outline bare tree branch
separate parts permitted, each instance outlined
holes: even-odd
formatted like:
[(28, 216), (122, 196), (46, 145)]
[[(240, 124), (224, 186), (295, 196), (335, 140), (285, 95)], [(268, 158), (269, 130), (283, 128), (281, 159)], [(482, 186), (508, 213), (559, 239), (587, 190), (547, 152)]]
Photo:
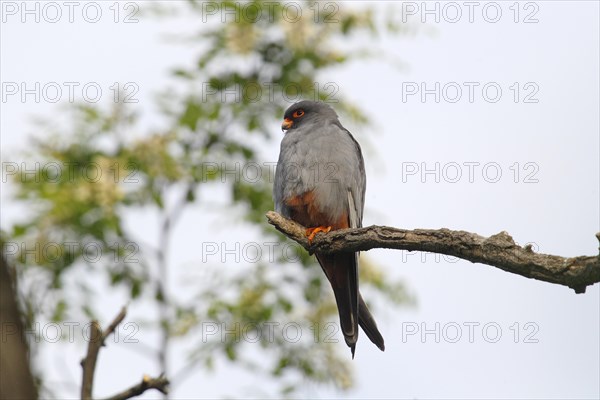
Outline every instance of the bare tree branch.
[(102, 345), (102, 341), (103, 335), (98, 321), (95, 320), (91, 322), (91, 330), (86, 357), (82, 360), (81, 364), (83, 369), (82, 385), (81, 390), (81, 400), (92, 400), (92, 393), (94, 374), (99, 350)]
[[(124, 306), (119, 313), (103, 333), (97, 320), (91, 322), (91, 332), (86, 356), (81, 362), (83, 369), (83, 373), (81, 395), (81, 400), (92, 400), (93, 381), (99, 350), (103, 346), (106, 339), (114, 332), (117, 327), (125, 318), (127, 310)], [(140, 384), (135, 385), (128, 389), (109, 398), (123, 400), (140, 395), (149, 389), (156, 389), (164, 394), (168, 393), (169, 380), (162, 375), (156, 378), (152, 378), (145, 374)]]
[(104, 341), (108, 338), (108, 336), (112, 334), (120, 323), (123, 321), (126, 316), (127, 312), (127, 307), (123, 306), (120, 312), (114, 319), (104, 332), (102, 338), (102, 345), (104, 345)]
[(113, 333), (116, 328), (122, 321), (125, 317), (127, 312), (126, 307), (123, 307), (119, 313), (103, 333), (97, 320), (91, 322), (91, 330), (88, 347), (87, 354), (85, 358), (81, 362), (83, 369), (83, 373), (81, 393), (81, 400), (92, 400), (92, 392), (94, 375), (98, 354), (101, 346), (103, 346), (106, 338)]
[[(516, 244), (510, 235), (504, 231), (487, 238), (476, 234), (463, 231), (453, 231), (448, 229), (430, 230), (426, 229), (408, 230), (382, 226), (373, 226), (355, 229), (336, 230), (326, 234), (318, 233), (310, 244), (305, 234), (306, 228), (270, 210), (266, 215), (269, 222), (278, 230), (301, 245), (311, 253), (318, 252), (327, 253), (364, 251), (376, 248), (384, 248), (414, 251), (423, 251), (454, 256), (468, 261), (490, 265), (512, 273), (534, 279), (567, 286), (574, 289), (576, 293), (584, 293), (587, 286), (600, 282), (600, 256), (583, 256), (567, 258), (553, 255), (535, 253), (530, 246), (522, 247)], [(600, 232), (596, 236), (600, 241)]]
[(147, 375), (144, 375), (140, 383), (129, 388), (122, 392), (108, 398), (105, 400), (125, 400), (143, 394), (147, 390), (151, 389), (155, 389), (159, 391), (165, 395), (168, 394), (168, 387), (169, 383), (168, 379), (161, 375), (156, 378), (152, 378)]

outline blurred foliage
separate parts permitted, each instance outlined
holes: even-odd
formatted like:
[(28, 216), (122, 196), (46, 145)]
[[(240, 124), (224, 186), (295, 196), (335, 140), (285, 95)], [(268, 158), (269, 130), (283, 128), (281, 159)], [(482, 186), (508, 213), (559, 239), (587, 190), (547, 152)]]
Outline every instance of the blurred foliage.
[[(230, 331), (225, 337), (218, 335), (206, 342), (198, 340), (189, 352), (187, 371), (195, 366), (214, 367), (220, 357), (246, 369), (279, 380), (282, 395), (289, 395), (305, 382), (327, 383), (345, 389), (353, 385), (349, 352), (340, 337), (330, 338), (332, 323), (337, 324), (337, 314), (331, 290), (315, 260), (265, 223), (264, 213), (273, 208), (271, 196), (272, 177), (265, 168), (257, 181), (221, 180), (223, 168), (267, 161), (260, 154), (260, 145), (279, 138), (279, 122), (290, 101), (305, 98), (332, 102), (342, 117), (360, 127), (369, 123), (358, 107), (343, 99), (335, 85), (316, 84), (331, 75), (331, 68), (370, 54), (364, 49), (352, 50), (354, 35), (364, 35), (371, 40), (377, 33), (373, 12), (368, 8), (346, 7), (346, 3), (301, 2), (303, 14), (297, 21), (290, 18), (284, 3), (274, 2), (210, 2), (190, 1), (184, 9), (198, 16), (198, 32), (188, 40), (204, 45), (192, 67), (173, 70), (174, 79), (185, 84), (184, 92), (171, 88), (160, 94), (159, 104), (167, 124), (165, 129), (140, 133), (136, 115), (122, 102), (108, 109), (95, 105), (79, 105), (70, 110), (72, 117), (68, 126), (52, 130), (50, 120), (41, 125), (26, 157), (26, 163), (44, 165), (35, 173), (15, 175), (17, 198), (28, 207), (25, 219), (1, 235), (5, 246), (20, 243), (13, 261), (17, 264), (21, 282), (20, 289), (29, 324), (43, 317), (57, 321), (96, 315), (105, 295), (94, 292), (94, 279), (104, 279), (118, 290), (126, 288), (132, 301), (146, 301), (158, 306), (160, 318), (151, 322), (162, 332), (161, 357), (167, 358), (168, 342), (178, 338), (195, 338), (209, 324), (225, 324)], [(235, 206), (250, 226), (261, 227), (264, 239), (288, 246), (287, 258), (279, 251), (277, 260), (239, 265), (221, 265), (203, 276), (193, 300), (183, 300), (168, 290), (167, 270), (175, 271), (176, 266), (166, 264), (171, 230), (189, 204), (201, 203), (198, 195), (225, 184), (231, 196), (225, 209), (203, 205), (212, 212), (230, 215)], [(361, 266), (362, 286), (395, 304), (409, 300), (401, 283), (391, 281), (379, 268), (365, 262)], [(161, 235), (155, 247), (131, 223), (127, 230), (125, 220), (132, 211), (157, 214)], [(297, 327), (309, 333), (296, 342), (284, 340), (283, 330)], [(207, 6), (234, 11), (223, 24), (220, 12), (207, 13)], [(199, 235), (206, 234), (201, 220), (197, 221)], [(362, 345), (369, 346), (367, 338), (363, 336)]]

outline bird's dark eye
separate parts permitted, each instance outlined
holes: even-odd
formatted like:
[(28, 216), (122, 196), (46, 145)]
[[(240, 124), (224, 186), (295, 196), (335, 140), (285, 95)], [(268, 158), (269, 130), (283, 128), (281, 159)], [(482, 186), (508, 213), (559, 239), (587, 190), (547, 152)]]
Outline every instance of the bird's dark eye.
[(296, 118), (302, 117), (304, 114), (304, 110), (300, 109), (298, 110), (293, 113), (293, 117)]

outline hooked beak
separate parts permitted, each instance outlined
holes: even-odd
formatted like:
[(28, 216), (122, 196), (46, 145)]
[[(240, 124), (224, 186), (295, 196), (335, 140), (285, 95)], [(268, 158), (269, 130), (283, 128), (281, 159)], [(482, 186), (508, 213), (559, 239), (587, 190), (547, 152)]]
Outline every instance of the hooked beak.
[(287, 130), (291, 128), (293, 124), (293, 122), (291, 119), (287, 118), (285, 118), (284, 121), (281, 126), (282, 131), (283, 131)]

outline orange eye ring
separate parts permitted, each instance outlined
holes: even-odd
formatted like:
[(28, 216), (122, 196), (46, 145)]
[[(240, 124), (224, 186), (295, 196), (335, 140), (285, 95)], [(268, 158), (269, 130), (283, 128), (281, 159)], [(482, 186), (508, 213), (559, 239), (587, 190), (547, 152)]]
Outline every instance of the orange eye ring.
[(296, 118), (302, 117), (304, 114), (304, 110), (300, 109), (298, 110), (293, 113), (293, 117)]

